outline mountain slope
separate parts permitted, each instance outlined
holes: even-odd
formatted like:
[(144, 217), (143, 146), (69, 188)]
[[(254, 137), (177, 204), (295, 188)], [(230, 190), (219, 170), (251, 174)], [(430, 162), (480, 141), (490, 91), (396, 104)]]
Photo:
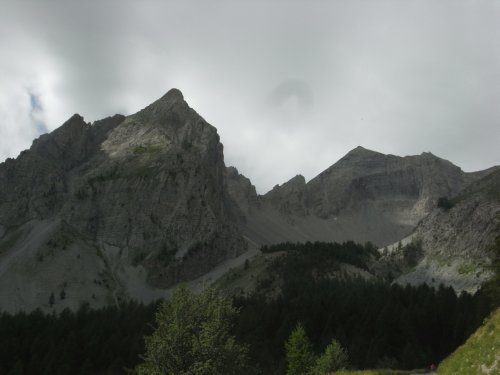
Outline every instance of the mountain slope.
[(236, 189), (230, 189), (233, 199), (238, 202), (246, 214), (242, 224), (242, 230), (250, 238), (259, 244), (266, 244), (287, 241), (335, 241), (354, 240), (360, 242), (372, 241), (381, 247), (396, 241), (411, 233), (419, 221), (431, 211), (439, 197), (455, 195), (467, 185), (481, 177), (483, 173), (466, 174), (458, 167), (429, 153), (413, 156), (400, 157), (392, 155), (387, 155), (357, 147), (329, 168), (307, 183), (302, 175), (297, 176), (282, 185), (278, 185), (265, 195), (257, 197), (253, 190), (250, 199), (248, 195), (235, 193)]
[[(74, 115), (59, 128), (36, 139), (30, 149), (0, 164), (0, 310), (77, 308), (82, 302), (98, 306), (134, 299), (146, 302), (169, 293), (169, 288), (182, 281), (193, 281), (202, 289), (209, 277), (241, 263), (257, 252), (260, 245), (283, 242), (330, 241), (372, 242), (382, 246), (398, 241), (413, 232), (418, 223), (430, 213), (429, 220), (423, 221), (416, 230), (427, 250), (445, 246), (444, 251), (461, 257), (483, 255), (492, 234), (488, 223), (497, 223), (493, 217), (496, 207), (486, 203), (485, 196), (476, 194), (472, 187), (484, 185), (481, 191), (494, 189), (498, 181), (488, 182), (495, 169), (467, 174), (452, 164), (429, 153), (403, 157), (383, 154), (358, 147), (309, 182), (299, 175), (259, 196), (251, 182), (233, 167), (225, 168), (222, 145), (216, 129), (189, 107), (179, 90), (173, 89), (143, 110), (129, 116), (117, 115), (89, 124), (80, 115)], [(439, 196), (455, 196), (464, 191), (463, 203), (457, 203), (448, 216), (433, 209)], [(443, 217), (456, 217), (451, 225), (462, 226), (463, 236), (442, 236), (441, 231), (453, 233), (442, 226)], [(467, 217), (475, 214), (476, 226), (466, 227)], [(477, 240), (480, 244), (475, 254), (471, 248)], [(461, 252), (461, 244), (466, 244), (467, 249)]]
[(491, 375), (500, 373), (500, 308), (495, 311), (475, 333), (461, 346), (450, 356), (439, 365), (437, 373), (445, 375), (450, 374), (487, 375)]
[(441, 283), (453, 286), (457, 292), (465, 291), (474, 292), (487, 280), (493, 276), (490, 266), (493, 255), (492, 251), (495, 244), (495, 239), (500, 236), (500, 170), (496, 170), (470, 185), (456, 196), (451, 202), (451, 208), (437, 207), (424, 219), (420, 222), (412, 236), (422, 244), (422, 258), (411, 272), (405, 274), (398, 278), (397, 282), (402, 283), (419, 284), (425, 282), (431, 285), (437, 285)]
[(56, 303), (57, 307), (75, 307), (86, 301), (98, 305), (130, 298), (149, 300), (162, 294), (164, 289), (180, 281), (192, 279), (205, 273), (221, 262), (246, 251), (246, 244), (234, 224), (232, 207), (225, 183), (223, 154), (217, 131), (186, 104), (180, 91), (173, 89), (157, 101), (134, 115), (126, 117), (118, 115), (89, 125), (77, 114), (58, 129), (37, 139), (29, 151), (25, 151), (15, 160), (10, 159), (0, 165), (0, 309), (13, 310), (20, 308), (49, 307), (49, 296), (64, 291), (67, 297)]

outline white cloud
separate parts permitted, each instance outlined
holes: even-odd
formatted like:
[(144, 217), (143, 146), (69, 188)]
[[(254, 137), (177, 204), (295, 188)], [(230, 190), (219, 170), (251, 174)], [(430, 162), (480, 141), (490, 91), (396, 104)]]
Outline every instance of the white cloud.
[[(498, 45), (500, 8), (494, 1), (394, 1), (390, 0), (309, 2), (303, 1), (250, 2), (236, 1), (139, 1), (107, 1), (99, 2), (20, 1), (0, 4), (0, 35), (0, 48), (4, 52), (0, 64), (0, 158), (17, 155), (37, 135), (36, 122), (43, 121), (51, 131), (77, 111), (90, 122), (115, 113), (129, 114), (141, 109), (172, 87), (180, 88), (190, 105), (218, 129), (225, 147), (226, 163), (236, 166), (253, 181), (261, 192), (300, 173), (310, 179), (358, 144), (383, 152), (403, 155), (431, 151), (469, 170), (485, 168), (500, 163), (500, 110), (497, 104), (500, 98), (500, 49)], [(282, 85), (290, 95), (273, 107), (266, 101)], [(30, 92), (38, 97), (43, 108), (33, 119)]]

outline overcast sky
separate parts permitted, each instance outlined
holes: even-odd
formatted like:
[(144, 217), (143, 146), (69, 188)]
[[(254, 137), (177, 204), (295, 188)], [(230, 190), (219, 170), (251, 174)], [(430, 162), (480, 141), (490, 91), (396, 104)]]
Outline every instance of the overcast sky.
[(267, 1), (214, 0), (186, 1), (49, 1), (0, 1), (0, 160), (16, 156), (40, 134), (55, 129), (74, 113), (79, 113), (89, 122), (117, 113), (130, 114), (141, 109), (173, 87), (179, 88), (190, 105), (219, 131), (224, 147), (226, 164), (235, 166), (251, 179), (261, 193), (299, 173), (309, 180), (359, 144), (372, 150), (404, 156), (429, 151), (453, 162), (466, 171), (483, 169), (500, 163), (500, 1), (423, 0)]

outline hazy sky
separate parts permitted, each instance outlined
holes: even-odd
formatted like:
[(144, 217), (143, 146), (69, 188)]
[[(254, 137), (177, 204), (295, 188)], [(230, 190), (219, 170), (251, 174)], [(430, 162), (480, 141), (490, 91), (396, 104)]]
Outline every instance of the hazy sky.
[(91, 122), (115, 113), (130, 114), (141, 109), (173, 87), (179, 88), (190, 105), (219, 131), (224, 147), (226, 164), (235, 166), (251, 179), (261, 193), (299, 173), (310, 179), (358, 145), (385, 153), (408, 155), (429, 151), (458, 165), (468, 172), (500, 164), (500, 1), (422, 0), (269, 1), (213, 0), (187, 1), (154, 1), (0, 0), (0, 159), (14, 157), (41, 133), (55, 129), (75, 112)]

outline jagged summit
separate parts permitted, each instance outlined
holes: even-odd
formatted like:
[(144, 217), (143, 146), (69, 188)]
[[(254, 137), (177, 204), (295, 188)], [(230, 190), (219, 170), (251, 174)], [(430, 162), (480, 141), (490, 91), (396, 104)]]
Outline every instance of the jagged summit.
[(357, 147), (351, 150), (343, 157), (339, 160), (346, 160), (363, 158), (367, 158), (372, 157), (377, 155), (381, 156), (385, 156), (384, 154), (365, 148), (361, 146), (357, 146)]
[(173, 88), (168, 91), (168, 92), (148, 106), (148, 107), (145, 108), (155, 107), (153, 108), (162, 107), (166, 107), (170, 108), (171, 107), (175, 104), (183, 103), (187, 105), (188, 104), (184, 101), (184, 97), (182, 93), (179, 89)]
[(95, 307), (130, 299), (150, 301), (168, 294), (167, 289), (180, 281), (189, 281), (206, 274), (245, 251), (250, 246), (287, 241), (371, 241), (381, 246), (395, 242), (409, 234), (420, 220), (434, 208), (438, 197), (454, 195), (485, 172), (466, 174), (457, 167), (430, 154), (402, 157), (383, 154), (358, 146), (329, 168), (307, 183), (303, 176), (298, 175), (262, 196), (258, 195), (250, 180), (233, 168), (226, 168), (218, 131), (190, 107), (178, 89), (171, 89), (154, 103), (130, 116), (115, 115), (89, 124), (76, 113), (59, 128), (35, 141), (31, 149), (0, 165), (0, 311), (32, 310), (36, 308), (52, 309), (47, 302), (50, 294), (64, 290), (68, 297), (52, 308), (59, 311), (66, 307), (76, 309), (82, 303), (90, 302)]
[(182, 92), (178, 89), (176, 88), (172, 88), (163, 96), (158, 100), (165, 101), (163, 100), (170, 101), (175, 101), (184, 100), (184, 98)]
[[(184, 99), (182, 92), (175, 88), (173, 88), (164, 95), (143, 109), (128, 117), (135, 118), (141, 118), (142, 120), (151, 121), (158, 123), (170, 122), (174, 118), (172, 117), (181, 118), (186, 117), (188, 112), (197, 113), (192, 109), (190, 108), (188, 104)], [(173, 115), (172, 113), (177, 113)]]
[[(219, 264), (244, 252), (247, 247), (236, 225), (226, 182), (223, 148), (216, 130), (188, 106), (179, 90), (173, 89), (145, 109), (126, 117), (117, 115), (96, 122), (91, 126), (76, 114), (55, 131), (40, 138), (30, 150), (16, 159), (0, 165), (0, 249), (8, 241), (7, 252), (0, 251), (0, 310), (33, 309), (47, 305), (47, 292), (64, 289), (68, 296), (56, 309), (67, 307), (76, 309), (82, 301), (91, 301), (94, 306), (101, 306), (120, 299), (152, 300), (165, 295), (167, 288), (180, 281), (188, 281), (204, 274)], [(28, 286), (23, 280), (31, 280)]]

